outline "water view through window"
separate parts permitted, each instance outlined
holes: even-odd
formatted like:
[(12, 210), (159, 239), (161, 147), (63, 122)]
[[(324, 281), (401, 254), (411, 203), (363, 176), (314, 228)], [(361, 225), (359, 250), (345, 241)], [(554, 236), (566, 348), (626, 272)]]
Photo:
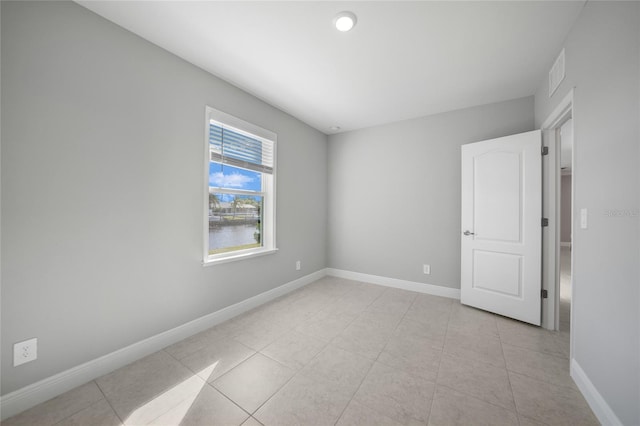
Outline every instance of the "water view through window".
[(263, 197), (259, 195), (246, 195), (247, 191), (260, 193), (262, 186), (262, 173), (257, 172), (211, 161), (209, 168), (209, 250), (210, 255), (252, 248), (261, 247)]
[(257, 196), (236, 195), (224, 193), (210, 192), (209, 237), (209, 254), (215, 254), (258, 247), (262, 247), (262, 213), (263, 197)]

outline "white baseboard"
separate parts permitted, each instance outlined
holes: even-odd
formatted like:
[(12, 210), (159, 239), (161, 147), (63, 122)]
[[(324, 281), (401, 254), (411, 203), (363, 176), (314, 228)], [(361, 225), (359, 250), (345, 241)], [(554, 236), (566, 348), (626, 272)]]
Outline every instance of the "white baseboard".
[(571, 359), (570, 374), (579, 389), (601, 424), (611, 426), (622, 426), (623, 424), (616, 415), (601, 395), (580, 366), (575, 359)]
[(570, 242), (560, 242), (560, 246), (563, 247), (571, 247), (572, 245), (572, 243)]
[(326, 269), (327, 275), (347, 279), (371, 283), (389, 287), (407, 290), (456, 299), (460, 300), (460, 289), (451, 288), (442, 286), (403, 280), (361, 273), (331, 268)]
[(3, 420), (108, 373), (197, 333), (223, 322), (301, 287), (311, 283), (327, 275), (325, 268), (273, 289), (232, 305), (136, 343), (52, 376), (0, 397), (0, 413)]

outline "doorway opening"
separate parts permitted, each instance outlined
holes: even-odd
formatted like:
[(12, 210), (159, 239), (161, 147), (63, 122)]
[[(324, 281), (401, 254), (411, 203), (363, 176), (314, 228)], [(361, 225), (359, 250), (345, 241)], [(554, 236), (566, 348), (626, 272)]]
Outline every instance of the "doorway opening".
[(558, 331), (570, 332), (572, 281), (572, 217), (572, 202), (573, 198), (572, 183), (573, 119), (569, 117), (557, 130), (560, 148), (560, 187), (559, 218), (558, 222), (560, 229), (560, 249), (558, 258), (559, 268), (559, 306)]
[(574, 125), (575, 121), (573, 105), (574, 89), (572, 89), (545, 121), (542, 125), (544, 145), (548, 147), (548, 152), (543, 161), (543, 216), (549, 218), (549, 226), (543, 229), (543, 289), (548, 290), (548, 297), (543, 304), (543, 317), (542, 324), (544, 328), (569, 334), (570, 358), (573, 351), (573, 340), (570, 334), (572, 326), (572, 310), (575, 306), (576, 300), (573, 258), (575, 247), (573, 240), (573, 216), (575, 177), (575, 148)]

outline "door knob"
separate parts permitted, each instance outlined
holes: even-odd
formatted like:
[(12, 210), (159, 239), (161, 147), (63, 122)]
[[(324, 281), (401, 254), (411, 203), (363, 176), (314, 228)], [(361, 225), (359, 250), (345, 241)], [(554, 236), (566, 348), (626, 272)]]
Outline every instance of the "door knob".
[(466, 230), (462, 233), (466, 236), (472, 235), (476, 235), (474, 233), (469, 231), (470, 230)]

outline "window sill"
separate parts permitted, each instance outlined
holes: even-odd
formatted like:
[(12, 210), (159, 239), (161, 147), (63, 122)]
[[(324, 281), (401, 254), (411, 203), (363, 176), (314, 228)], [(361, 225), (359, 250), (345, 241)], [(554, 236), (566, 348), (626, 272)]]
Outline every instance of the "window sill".
[(245, 253), (233, 255), (226, 256), (221, 258), (212, 259), (208, 259), (202, 262), (203, 267), (207, 267), (221, 264), (243, 260), (271, 254), (275, 253), (279, 250), (276, 248), (271, 249), (262, 249)]

